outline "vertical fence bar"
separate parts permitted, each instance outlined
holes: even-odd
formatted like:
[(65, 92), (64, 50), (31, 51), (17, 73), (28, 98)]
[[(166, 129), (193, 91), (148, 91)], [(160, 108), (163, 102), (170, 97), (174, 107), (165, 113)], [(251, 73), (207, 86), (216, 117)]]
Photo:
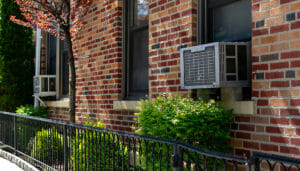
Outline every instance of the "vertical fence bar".
[(256, 158), (255, 157), (254, 162), (255, 171), (260, 171), (260, 162), (258, 158)]
[(17, 124), (16, 117), (16, 116), (13, 117), (14, 129), (14, 151), (16, 155), (17, 145), (17, 126), (16, 122)]
[(67, 139), (66, 126), (67, 125), (63, 124), (63, 147), (64, 155), (63, 153), (64, 157), (64, 171), (68, 171), (68, 165), (67, 163), (68, 161), (67, 156), (68, 158), (67, 153)]
[(251, 171), (252, 170), (251, 167), (251, 159), (250, 159), (247, 157), (245, 157), (246, 161), (245, 165), (246, 167), (246, 171)]
[(174, 143), (173, 148), (172, 163), (173, 171), (183, 171), (183, 167), (182, 162), (183, 164), (182, 159), (183, 161), (181, 149), (176, 143), (175, 145)]

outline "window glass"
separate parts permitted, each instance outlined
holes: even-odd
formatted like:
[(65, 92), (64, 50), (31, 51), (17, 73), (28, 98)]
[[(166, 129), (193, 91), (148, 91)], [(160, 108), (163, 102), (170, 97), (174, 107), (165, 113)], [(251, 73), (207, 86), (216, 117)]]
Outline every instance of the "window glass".
[(251, 0), (239, 0), (220, 6), (215, 7), (209, 9), (210, 13), (210, 17), (209, 17), (211, 21), (209, 22), (211, 26), (210, 30), (212, 31), (210, 38), (210, 41), (249, 41), (251, 38)]
[(227, 58), (226, 61), (226, 73), (236, 73), (236, 62), (234, 58)]
[(49, 34), (48, 45), (48, 55), (47, 70), (47, 74), (50, 75), (55, 75), (56, 73), (56, 42), (57, 40), (55, 36)]
[(49, 84), (50, 88), (49, 86), (49, 91), (56, 91), (56, 86), (55, 88), (56, 84), (56, 78), (49, 78)]
[(149, 39), (148, 37), (149, 33), (148, 28), (148, 0), (133, 0), (131, 1), (127, 1), (129, 5), (128, 12), (129, 22), (127, 26), (128, 32), (127, 36), (128, 40), (127, 58), (126, 83), (126, 94), (125, 99), (137, 99), (144, 98), (147, 93), (148, 95), (148, 43)]
[(248, 71), (247, 61), (247, 57), (246, 59), (247, 53), (247, 47), (245, 46), (240, 46), (242, 45), (238, 46), (238, 74), (239, 80), (247, 80), (247, 74), (248, 76), (247, 69)]
[(228, 75), (227, 77), (227, 81), (236, 81), (236, 76), (234, 75)]
[(235, 56), (235, 45), (227, 45), (226, 48), (226, 55), (229, 56)]
[(133, 50), (132, 57), (130, 62), (131, 64), (130, 69), (131, 67), (130, 74), (131, 79), (130, 82), (130, 90), (134, 92), (147, 92), (148, 88), (148, 30), (144, 30), (140, 31), (136, 31), (133, 37), (133, 42), (132, 47), (133, 45)]
[(138, 26), (140, 25), (144, 25), (148, 23), (148, 0), (135, 0), (134, 18), (134, 25)]
[(62, 58), (62, 67), (61, 65), (62, 69), (62, 95), (64, 96), (68, 95), (69, 91), (69, 72), (68, 57), (68, 53), (67, 44), (65, 40), (64, 43)]
[(43, 88), (40, 88), (44, 91), (48, 91), (48, 79), (42, 79), (41, 86)]

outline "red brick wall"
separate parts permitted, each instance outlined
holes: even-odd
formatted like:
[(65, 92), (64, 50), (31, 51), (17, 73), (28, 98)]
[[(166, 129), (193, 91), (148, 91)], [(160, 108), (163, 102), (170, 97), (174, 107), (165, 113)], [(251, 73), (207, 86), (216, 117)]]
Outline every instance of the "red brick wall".
[(101, 1), (99, 0), (94, 3), (90, 12), (84, 19), (84, 26), (80, 32), (77, 39), (74, 42), (74, 50), (76, 58), (76, 68), (77, 82), (76, 87), (77, 91), (76, 104), (76, 118), (79, 123), (84, 123), (85, 119), (88, 115), (92, 119), (105, 123), (107, 128), (130, 131), (130, 128), (133, 123), (133, 117), (132, 112), (122, 112), (113, 110), (113, 101), (117, 99), (121, 99), (122, 91), (122, 31), (122, 1), (115, 0)]
[(149, 14), (149, 88), (149, 96), (152, 97), (160, 93), (186, 93), (189, 91), (180, 89), (180, 56), (179, 49), (182, 47), (191, 46), (196, 44), (197, 24), (197, 0), (175, 0), (171, 1), (163, 0), (152, 0), (150, 4)]
[(64, 121), (68, 121), (67, 122), (70, 120), (69, 113), (69, 109), (67, 108), (59, 108), (49, 107), (48, 110), (51, 120), (52, 119)]
[(252, 86), (253, 90), (253, 98), (256, 103), (257, 113), (253, 116), (239, 116), (235, 118), (236, 124), (233, 132), (234, 138), (231, 143), (236, 146), (235, 153), (240, 154), (244, 153), (249, 154), (254, 151), (266, 152), (283, 155), (295, 156), (300, 157), (300, 118), (299, 111), (300, 99), (299, 92), (300, 80), (299, 67), (300, 62), (298, 58), (300, 57), (300, 2), (296, 0), (252, 0), (253, 37), (252, 44), (252, 70), (253, 82)]
[[(290, 154), (300, 156), (300, 118), (299, 114), (300, 98), (299, 90), (300, 82), (300, 63), (297, 59), (300, 55), (300, 2), (296, 0), (252, 0), (253, 38), (252, 42), (253, 84), (253, 98), (256, 104), (256, 114), (251, 116), (236, 116), (232, 132), (233, 138), (231, 142), (234, 147), (235, 154), (249, 154), (254, 151), (267, 152), (284, 155)], [(74, 41), (74, 52), (76, 56), (77, 93), (76, 106), (76, 118), (78, 123), (84, 123), (87, 116), (95, 120), (101, 121), (106, 124), (108, 128), (130, 131), (131, 125), (135, 123), (132, 112), (113, 111), (113, 101), (122, 98), (122, 63), (123, 59), (122, 48), (122, 0), (99, 1), (93, 5), (90, 13), (84, 19), (84, 26), (78, 35), (78, 39)], [(180, 61), (179, 48), (189, 46), (196, 45), (197, 27), (197, 0), (149, 0), (149, 96), (153, 97), (160, 93), (170, 92), (179, 93), (190, 93), (190, 91), (180, 89)], [(63, 116), (67, 112), (60, 110), (50, 110), (62, 114), (52, 115), (58, 119), (67, 118)]]
[[(74, 41), (74, 50), (76, 57), (76, 68), (77, 80), (76, 119), (81, 123), (83, 123), (87, 115), (96, 120), (101, 121), (109, 128), (131, 131), (130, 127), (135, 123), (133, 112), (123, 112), (113, 110), (113, 101), (122, 98), (122, 62), (123, 58), (122, 49), (122, 1), (111, 0), (109, 1), (99, 1), (93, 6), (91, 11), (86, 17), (84, 21), (85, 25), (81, 31), (76, 41)], [(160, 0), (155, 1), (149, 1), (149, 63), (149, 87), (150, 96), (164, 92), (188, 92), (179, 88), (180, 77), (179, 68), (179, 49), (181, 45), (190, 46), (196, 39), (196, 10), (197, 4), (191, 1), (183, 0), (170, 1)], [(156, 49), (154, 45), (159, 44), (160, 48)]]

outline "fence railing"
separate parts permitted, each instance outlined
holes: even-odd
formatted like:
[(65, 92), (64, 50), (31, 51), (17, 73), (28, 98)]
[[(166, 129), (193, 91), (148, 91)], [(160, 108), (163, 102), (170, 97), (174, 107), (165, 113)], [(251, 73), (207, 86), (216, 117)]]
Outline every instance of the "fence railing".
[[(266, 169), (271, 170), (274, 168), (288, 168), (299, 169), (300, 164), (299, 160), (277, 157), (268, 155), (256, 154), (250, 159), (243, 157), (208, 151), (183, 143), (131, 133), (73, 124), (64, 122), (15, 114), (6, 112), (0, 112), (0, 141), (26, 160), (33, 164), (40, 169), (52, 170), (72, 170), (76, 171), (87, 170), (168, 170), (180, 171), (185, 170), (216, 170), (253, 170)], [(277, 166), (273, 167), (273, 163), (284, 163)], [(272, 165), (269, 169), (266, 164)]]
[(272, 155), (268, 154), (258, 153), (254, 153), (251, 158), (253, 165), (254, 170), (257, 171), (263, 170), (278, 171), (276, 170), (285, 171), (300, 171), (300, 160), (292, 158), (281, 156)]

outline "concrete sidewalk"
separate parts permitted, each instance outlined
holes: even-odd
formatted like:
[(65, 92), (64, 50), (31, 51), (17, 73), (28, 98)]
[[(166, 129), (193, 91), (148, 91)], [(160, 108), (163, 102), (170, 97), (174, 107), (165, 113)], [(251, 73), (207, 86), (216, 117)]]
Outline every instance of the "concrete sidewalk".
[(19, 167), (15, 164), (5, 159), (0, 157), (0, 170), (3, 171), (25, 171)]

